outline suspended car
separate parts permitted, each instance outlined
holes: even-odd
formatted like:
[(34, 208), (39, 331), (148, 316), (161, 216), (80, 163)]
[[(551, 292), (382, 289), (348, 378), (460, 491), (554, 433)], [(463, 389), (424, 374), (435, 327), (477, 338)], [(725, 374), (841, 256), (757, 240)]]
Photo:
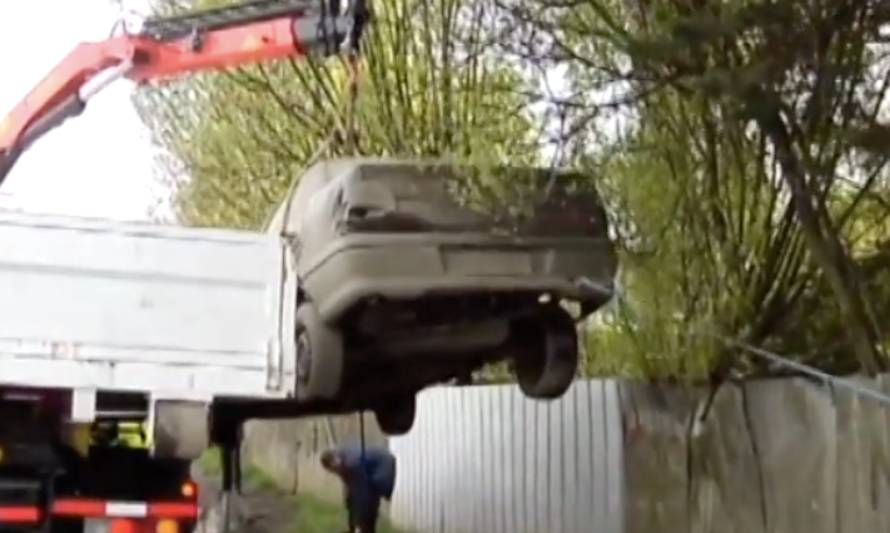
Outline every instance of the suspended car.
[(578, 362), (578, 343), (575, 324), (611, 299), (617, 264), (604, 209), (591, 176), (540, 169), (497, 168), (485, 169), (434, 162), (365, 158), (346, 158), (321, 162), (310, 168), (274, 216), (267, 230), (286, 236), (297, 268), (299, 289), (296, 316), (296, 388), (299, 399), (334, 399), (352, 407), (373, 409), (383, 430), (389, 433), (406, 433), (414, 420), (414, 394), (430, 384), (468, 377), (488, 362), (511, 361), (520, 389), (530, 398), (549, 399), (561, 396), (574, 380)]

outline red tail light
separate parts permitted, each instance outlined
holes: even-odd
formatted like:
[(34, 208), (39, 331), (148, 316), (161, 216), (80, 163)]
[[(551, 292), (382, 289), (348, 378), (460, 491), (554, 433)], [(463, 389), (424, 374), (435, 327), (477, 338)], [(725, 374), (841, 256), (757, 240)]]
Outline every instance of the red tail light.
[(0, 508), (0, 523), (17, 523), (21, 524), (26, 523), (36, 523), (40, 521), (40, 512), (37, 507), (27, 506), (4, 506)]
[(67, 499), (61, 499), (54, 502), (53, 509), (53, 514), (59, 516), (82, 517), (101, 517), (106, 515), (106, 502), (95, 500)]
[(166, 503), (153, 503), (148, 505), (148, 516), (159, 518), (193, 519), (198, 517), (198, 508), (195, 503), (185, 502), (170, 502)]
[(188, 499), (197, 499), (198, 495), (198, 485), (193, 481), (190, 480), (183, 483), (180, 491), (182, 496)]
[(141, 533), (141, 528), (136, 520), (124, 519), (115, 519), (110, 522), (109, 529), (109, 533)]

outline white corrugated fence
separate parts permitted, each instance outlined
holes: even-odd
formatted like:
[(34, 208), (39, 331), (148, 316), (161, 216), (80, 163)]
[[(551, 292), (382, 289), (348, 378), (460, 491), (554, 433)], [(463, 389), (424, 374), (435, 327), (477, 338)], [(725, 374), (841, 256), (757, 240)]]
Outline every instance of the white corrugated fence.
[(578, 381), (560, 401), (541, 402), (525, 399), (515, 385), (429, 389), (419, 396), (416, 426), (409, 435), (391, 439), (390, 446), (398, 460), (399, 474), (391, 511), (394, 521), (424, 532), (588, 532), (619, 533), (622, 529), (622, 442), (617, 383), (612, 381)]

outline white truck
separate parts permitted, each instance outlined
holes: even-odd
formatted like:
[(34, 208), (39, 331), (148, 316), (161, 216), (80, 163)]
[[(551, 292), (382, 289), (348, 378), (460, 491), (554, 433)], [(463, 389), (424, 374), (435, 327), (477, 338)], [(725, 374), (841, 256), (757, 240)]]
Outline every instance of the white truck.
[[(0, 211), (0, 531), (81, 532), (86, 524), (113, 532), (176, 533), (191, 530), (198, 518), (197, 487), (189, 476), (190, 464), (213, 442), (223, 446), (225, 489), (237, 481), (237, 441), (241, 422), (255, 415), (293, 416), (318, 407), (286, 400), (294, 394), (294, 323), (296, 280), (281, 238), (260, 233), (154, 226)], [(88, 100), (112, 80), (123, 77), (142, 83), (192, 72), (293, 56), (332, 55), (346, 49), (355, 54), (369, 12), (363, 0), (253, 0), (222, 8), (144, 21), (140, 29), (78, 46), (0, 121), (0, 185), (22, 152), (45, 132), (83, 111)]]
[[(82, 474), (77, 486), (98, 486), (90, 495), (146, 503), (144, 494), (120, 489), (114, 480), (97, 479), (114, 469), (123, 480), (123, 468), (143, 470), (136, 486), (164, 485), (157, 493), (165, 500), (188, 500), (194, 492), (188, 480), (188, 464), (209, 446), (211, 405), (222, 398), (231, 401), (282, 400), (294, 395), (294, 342), (295, 278), (281, 239), (274, 235), (226, 230), (181, 228), (0, 211), (0, 414), (0, 468), (21, 474), (0, 477), (0, 522), (12, 512), (28, 507), (29, 496), (14, 497), (27, 485), (38, 491), (40, 483), (27, 483), (34, 453), (53, 459), (37, 461), (42, 467), (58, 460), (60, 468), (51, 475), (69, 476), (69, 471), (99, 470), (94, 474)], [(81, 516), (149, 513), (150, 504), (112, 504), (101, 509), (81, 510)], [(135, 447), (116, 433), (129, 426), (145, 432)], [(62, 510), (78, 509), (76, 502), (61, 500)], [(66, 493), (64, 480), (54, 489), (71, 498), (79, 492)], [(177, 508), (193, 518), (197, 509)], [(70, 450), (80, 451), (80, 458), (72, 457)]]
[(104, 412), (129, 411), (112, 405), (122, 396), (125, 403), (133, 403), (136, 395), (155, 431), (151, 439), (158, 449), (175, 448), (178, 455), (193, 456), (206, 447), (207, 431), (200, 425), (206, 418), (190, 416), (187, 426), (172, 425), (180, 412), (204, 411), (215, 397), (246, 398), (285, 398), (293, 394), (295, 278), (280, 236), (230, 230), (198, 229), (0, 211), (0, 385), (65, 390), (72, 421), (91, 423)]

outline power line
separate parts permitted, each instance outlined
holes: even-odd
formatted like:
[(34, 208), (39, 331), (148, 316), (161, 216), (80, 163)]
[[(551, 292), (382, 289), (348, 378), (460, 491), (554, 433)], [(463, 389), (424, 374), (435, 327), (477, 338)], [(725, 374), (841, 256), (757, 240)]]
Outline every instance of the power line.
[(890, 396), (880, 391), (867, 387), (848, 379), (834, 376), (808, 365), (790, 359), (774, 352), (734, 339), (720, 335), (711, 333), (706, 335), (714, 338), (729, 346), (737, 348), (777, 365), (805, 374), (833, 387), (842, 388), (862, 397), (867, 398), (884, 406), (890, 408)]

